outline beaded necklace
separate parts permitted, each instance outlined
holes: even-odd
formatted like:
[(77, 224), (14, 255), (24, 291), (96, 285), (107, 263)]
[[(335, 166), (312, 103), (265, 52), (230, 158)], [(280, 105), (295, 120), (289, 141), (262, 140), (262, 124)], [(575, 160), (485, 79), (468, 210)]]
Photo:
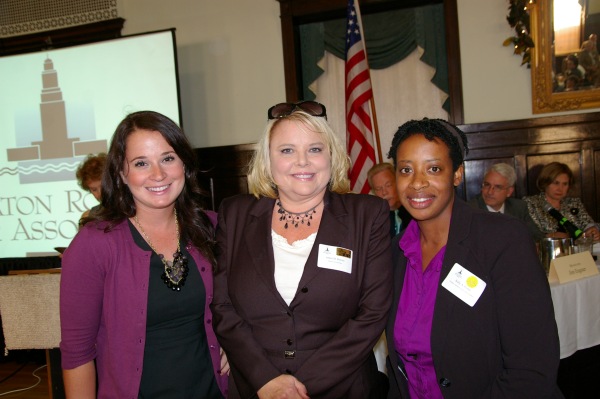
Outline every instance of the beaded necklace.
[(134, 220), (145, 240), (151, 248), (158, 256), (161, 260), (164, 266), (164, 271), (161, 278), (168, 287), (174, 291), (180, 291), (184, 285), (189, 272), (188, 259), (181, 253), (180, 246), (180, 238), (178, 221), (176, 208), (174, 210), (177, 240), (177, 250), (173, 255), (173, 261), (167, 261), (163, 254), (158, 253), (151, 241), (139, 222), (137, 215), (134, 216)]
[(322, 201), (313, 207), (306, 211), (297, 213), (288, 211), (284, 209), (279, 199), (275, 202), (279, 209), (276, 211), (279, 215), (279, 221), (284, 221), (284, 229), (288, 229), (288, 223), (292, 224), (296, 228), (298, 228), (300, 224), (304, 224), (306, 220), (306, 225), (310, 227), (310, 220), (312, 220), (314, 214), (316, 214), (316, 208), (320, 205)]

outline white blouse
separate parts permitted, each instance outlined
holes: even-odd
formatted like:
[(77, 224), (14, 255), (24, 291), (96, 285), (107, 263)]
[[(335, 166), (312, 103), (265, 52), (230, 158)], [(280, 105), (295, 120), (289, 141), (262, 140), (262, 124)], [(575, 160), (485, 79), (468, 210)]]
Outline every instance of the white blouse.
[(284, 237), (279, 235), (272, 229), (272, 242), (275, 262), (274, 277), (276, 288), (284, 300), (289, 305), (295, 296), (304, 268), (307, 259), (311, 251), (316, 238), (316, 233), (311, 234), (305, 239), (299, 240), (294, 242), (290, 245)]

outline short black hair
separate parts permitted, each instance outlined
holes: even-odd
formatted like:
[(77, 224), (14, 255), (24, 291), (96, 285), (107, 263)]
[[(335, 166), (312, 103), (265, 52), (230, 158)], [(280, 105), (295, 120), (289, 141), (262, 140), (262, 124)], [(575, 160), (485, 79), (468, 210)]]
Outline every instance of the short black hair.
[(410, 120), (399, 127), (392, 140), (391, 146), (388, 154), (388, 158), (393, 160), (394, 166), (397, 166), (396, 152), (400, 144), (409, 137), (416, 134), (421, 134), (430, 141), (432, 141), (437, 138), (444, 142), (448, 146), (453, 165), (453, 171), (456, 171), (463, 162), (469, 150), (467, 138), (464, 132), (451, 123), (441, 119), (433, 119), (425, 118), (421, 120)]

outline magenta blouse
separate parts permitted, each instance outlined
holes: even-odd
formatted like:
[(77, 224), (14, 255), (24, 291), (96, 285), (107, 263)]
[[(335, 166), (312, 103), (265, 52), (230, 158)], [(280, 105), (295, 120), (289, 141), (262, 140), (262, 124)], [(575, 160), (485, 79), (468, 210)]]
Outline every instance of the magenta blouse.
[(436, 297), (446, 246), (442, 247), (423, 272), (422, 265), (422, 254), (420, 246), (420, 230), (417, 222), (411, 222), (399, 242), (399, 246), (407, 259), (407, 267), (394, 327), (394, 347), (404, 364), (411, 399), (443, 399), (436, 376), (431, 350), (431, 330)]

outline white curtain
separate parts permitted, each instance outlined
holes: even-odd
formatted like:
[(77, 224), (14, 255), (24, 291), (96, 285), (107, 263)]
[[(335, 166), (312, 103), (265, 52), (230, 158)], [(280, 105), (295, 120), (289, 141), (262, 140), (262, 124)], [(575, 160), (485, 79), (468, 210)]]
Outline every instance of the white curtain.
[[(448, 119), (448, 113), (441, 107), (448, 96), (432, 83), (431, 79), (435, 73), (434, 69), (420, 60), (424, 50), (419, 47), (402, 61), (382, 70), (371, 70), (371, 77), (374, 95), (383, 161), (387, 161), (387, 154), (394, 134), (399, 126), (410, 119), (422, 119), (423, 117)], [(316, 100), (324, 104), (327, 108), (328, 120), (334, 131), (346, 142), (345, 120), (345, 75), (344, 60), (338, 58), (325, 51), (325, 56), (320, 60), (319, 65), (325, 72), (309, 86), (316, 95)]]
[[(381, 161), (388, 161), (387, 155), (394, 134), (399, 126), (410, 119), (422, 119), (423, 117), (448, 119), (448, 113), (441, 107), (448, 96), (430, 81), (435, 73), (434, 69), (420, 60), (424, 50), (419, 47), (402, 61), (382, 70), (371, 70), (371, 77), (374, 95), (379, 132), (382, 157)], [(318, 64), (325, 71), (309, 88), (316, 94), (316, 99), (327, 107), (328, 121), (334, 130), (346, 143), (345, 113), (345, 61), (325, 51), (325, 55)], [(387, 354), (387, 347), (383, 333), (374, 350), (379, 371), (386, 373), (385, 361)]]

